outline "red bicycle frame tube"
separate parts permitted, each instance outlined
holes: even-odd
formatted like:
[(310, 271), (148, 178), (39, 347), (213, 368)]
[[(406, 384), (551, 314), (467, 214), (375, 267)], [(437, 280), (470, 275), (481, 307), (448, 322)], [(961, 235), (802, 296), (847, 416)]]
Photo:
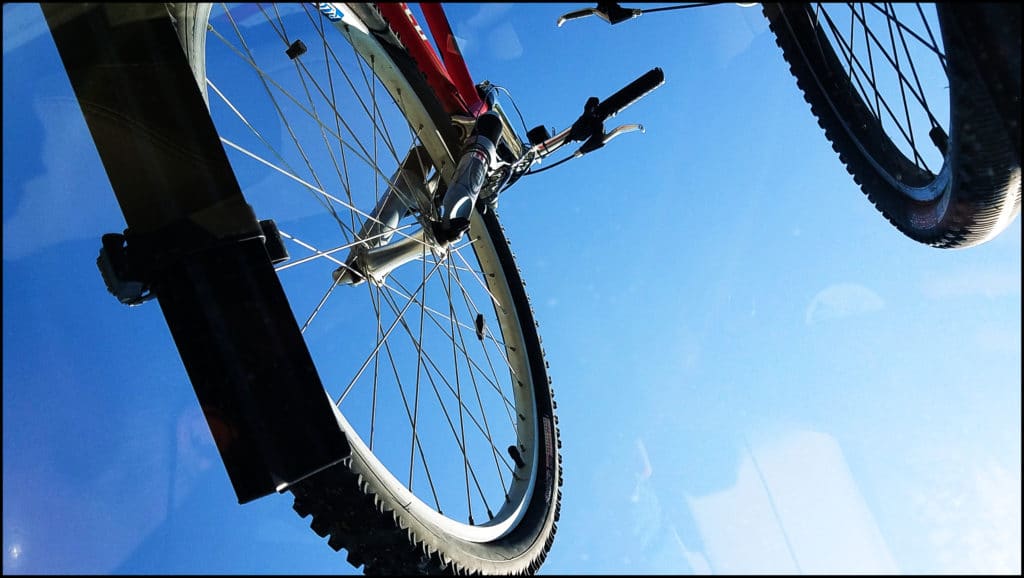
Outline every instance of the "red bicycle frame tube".
[(438, 48), (442, 61), (455, 85), (463, 97), (470, 105), (470, 111), (475, 117), (487, 112), (488, 106), (479, 96), (466, 64), (442, 6), (440, 3), (424, 3), (420, 5), (429, 28)]
[(409, 53), (416, 61), (431, 87), (449, 114), (454, 114), (478, 116), (488, 110), (488, 106), (480, 99), (465, 62), (462, 56), (441, 5), (434, 3), (421, 5), (430, 30), (441, 48), (441, 60), (406, 3), (385, 3), (377, 4), (379, 11), (402, 41)]

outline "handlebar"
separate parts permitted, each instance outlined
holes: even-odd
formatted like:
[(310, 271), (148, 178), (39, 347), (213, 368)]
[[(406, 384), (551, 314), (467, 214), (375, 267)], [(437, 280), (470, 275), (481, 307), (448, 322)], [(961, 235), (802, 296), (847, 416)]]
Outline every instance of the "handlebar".
[[(718, 4), (718, 2), (697, 2), (665, 7), (638, 9), (634, 8), (624, 8), (616, 2), (605, 0), (599, 0), (596, 7), (578, 10), (565, 14), (558, 19), (557, 26), (561, 27), (565, 22), (595, 15), (612, 25), (636, 18), (643, 14), (664, 11), (703, 7)], [(751, 7), (758, 3), (741, 2), (736, 4), (741, 7)]]
[(630, 83), (606, 99), (598, 105), (596, 113), (603, 121), (613, 117), (632, 104), (664, 83), (664, 73), (660, 67), (655, 67)]
[[(602, 147), (614, 138), (624, 133), (638, 130), (642, 132), (644, 128), (638, 124), (623, 125), (605, 133), (604, 121), (613, 117), (664, 83), (664, 73), (660, 67), (655, 67), (634, 80), (602, 101), (595, 97), (590, 97), (584, 106), (584, 112), (571, 126), (551, 137), (541, 140), (543, 137), (530, 141), (535, 143), (530, 154), (525, 157), (527, 166), (550, 155), (568, 143), (576, 141), (586, 141), (571, 157), (578, 157)], [(564, 159), (557, 164), (569, 159)], [(546, 129), (541, 132), (547, 133)]]
[(574, 141), (588, 141), (581, 151), (585, 153), (603, 146), (603, 140), (605, 135), (604, 122), (664, 83), (664, 75), (661, 68), (656, 67), (636, 79), (603, 101), (599, 101), (596, 97), (589, 98), (585, 105), (583, 114), (573, 123), (567, 140)]

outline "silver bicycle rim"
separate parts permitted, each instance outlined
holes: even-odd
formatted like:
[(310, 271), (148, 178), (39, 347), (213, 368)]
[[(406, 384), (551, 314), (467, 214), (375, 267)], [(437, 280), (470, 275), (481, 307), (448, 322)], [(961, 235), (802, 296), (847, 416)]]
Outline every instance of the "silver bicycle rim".
[[(391, 183), (395, 169), (410, 148), (423, 144), (438, 157), (437, 129), (419, 114), (414, 128), (396, 107), (396, 99), (408, 110), (422, 110), (400, 78), (388, 73), (388, 58), (350, 26), (350, 43), (313, 6), (292, 4), (280, 6), (213, 8), (205, 41), (182, 39), (191, 62), (204, 62), (211, 113), (246, 197), (260, 219), (273, 218), (281, 230), (292, 258), (276, 267), (324, 384), (355, 449), (372, 470), (402, 487), (399, 498), (413, 515), (467, 541), (491, 542), (514, 528), (529, 501), (537, 468), (536, 424), (534, 391), (523, 333), (499, 257), (478, 214), (469, 234), (446, 255), (424, 249), (424, 257), (397, 269), (382, 285), (337, 286), (330, 273), (343, 263), (356, 231)], [(412, 216), (403, 220), (395, 239), (412, 234), (421, 224)], [(204, 10), (197, 10), (184, 26), (201, 33)], [(293, 60), (285, 52), (299, 38), (307, 51)], [(447, 178), (450, 164), (438, 171)]]
[(936, 125), (948, 136), (950, 107), (942, 38), (934, 5), (924, 7), (918, 4), (825, 4), (813, 4), (814, 14), (839, 59), (846, 64), (846, 72), (866, 106), (903, 156), (916, 167), (919, 174), (930, 176), (922, 183), (893, 179), (889, 170), (879, 166), (878, 173), (888, 179), (891, 185), (917, 201), (932, 201), (948, 191), (952, 175), (947, 156), (934, 142), (929, 133)]

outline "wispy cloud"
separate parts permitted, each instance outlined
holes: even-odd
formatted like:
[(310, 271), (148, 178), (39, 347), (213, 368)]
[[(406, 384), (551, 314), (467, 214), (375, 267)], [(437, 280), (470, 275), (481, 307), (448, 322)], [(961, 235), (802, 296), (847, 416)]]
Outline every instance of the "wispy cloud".
[(820, 291), (812, 298), (805, 311), (805, 323), (809, 325), (825, 321), (846, 318), (879, 310), (885, 307), (885, 302), (877, 293), (862, 285), (851, 283), (841, 283), (831, 285)]
[(1009, 271), (991, 268), (974, 267), (951, 274), (933, 276), (925, 280), (920, 287), (924, 296), (931, 299), (945, 299), (980, 296), (988, 298), (996, 298), (1021, 295), (1020, 271)]

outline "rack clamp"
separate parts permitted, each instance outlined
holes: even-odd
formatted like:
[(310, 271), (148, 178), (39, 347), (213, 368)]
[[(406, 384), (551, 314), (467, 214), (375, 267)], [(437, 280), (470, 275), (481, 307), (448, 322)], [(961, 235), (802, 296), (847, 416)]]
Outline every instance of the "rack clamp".
[[(101, 239), (102, 245), (96, 262), (107, 289), (120, 303), (130, 306), (136, 306), (151, 300), (157, 296), (152, 289), (153, 273), (176, 254), (180, 255), (230, 243), (242, 242), (257, 237), (261, 238), (272, 264), (277, 264), (290, 258), (276, 224), (271, 218), (259, 221), (259, 231), (215, 240), (207, 233), (200, 232), (200, 228), (187, 219), (166, 227), (157, 234), (138, 235), (127, 229), (122, 233), (105, 233)], [(181, 235), (186, 235), (192, 240), (176, 249), (170, 249), (166, 240), (170, 238), (181, 239)]]

